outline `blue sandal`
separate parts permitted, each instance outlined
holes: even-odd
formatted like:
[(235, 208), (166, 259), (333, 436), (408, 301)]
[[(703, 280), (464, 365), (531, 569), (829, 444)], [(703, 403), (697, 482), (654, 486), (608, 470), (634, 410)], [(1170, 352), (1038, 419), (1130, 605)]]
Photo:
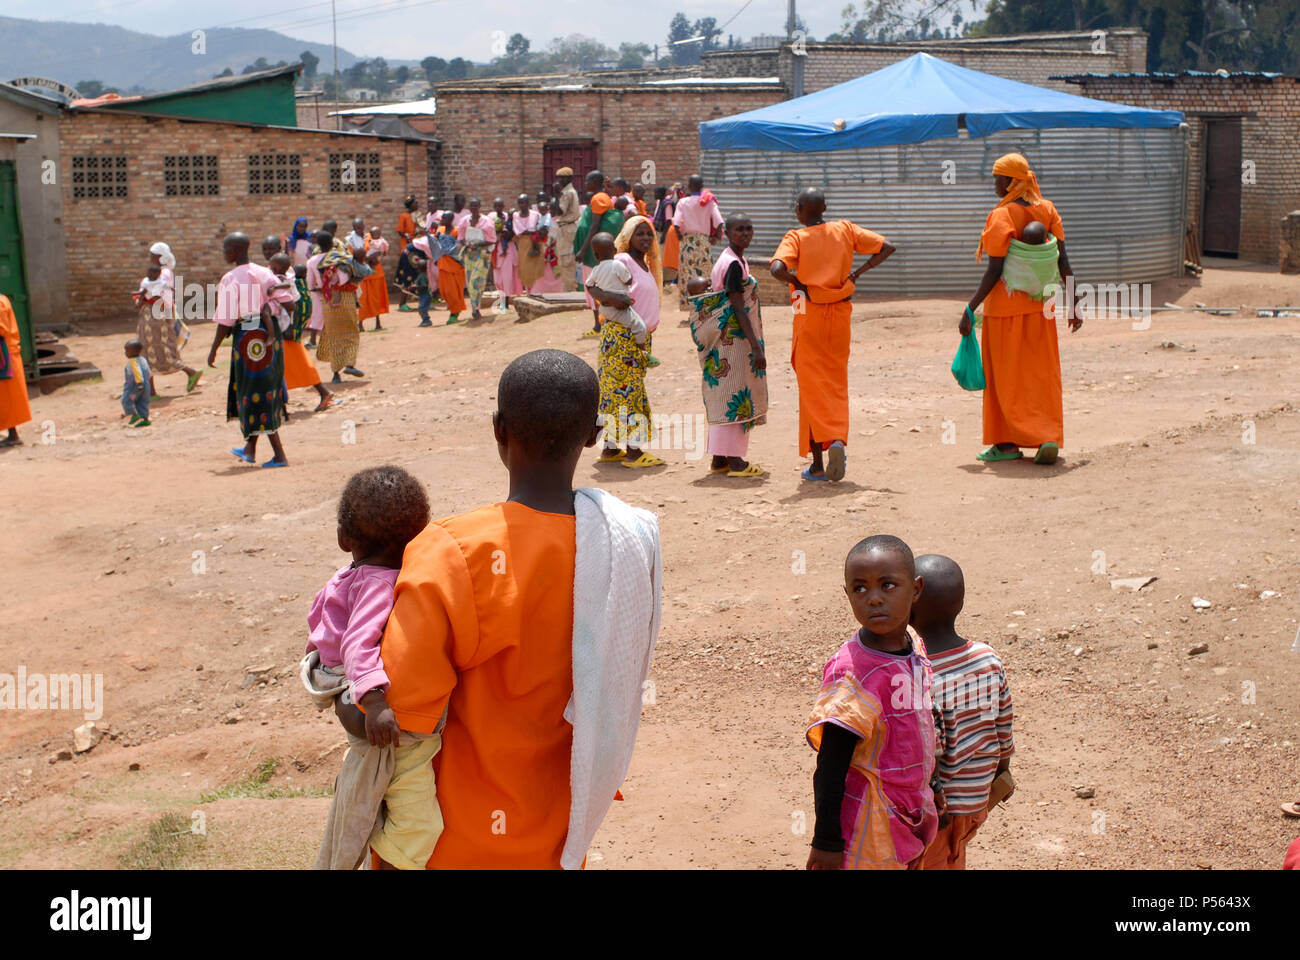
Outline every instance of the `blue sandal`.
[(826, 479), (835, 482), (842, 480), (845, 474), (845, 467), (847, 459), (844, 443), (835, 440), (827, 450)]
[(256, 463), (255, 459), (246, 455), (243, 448), (232, 448), (230, 452), (242, 460), (248, 463)]
[(801, 478), (806, 481), (823, 482), (828, 482), (828, 479), (826, 475), (815, 475), (810, 472), (811, 468), (809, 467), (804, 469), (801, 474)]
[(268, 468), (287, 467), (288, 465), (286, 461), (281, 461), (273, 458), (273, 459), (267, 461), (262, 464), (262, 468)]

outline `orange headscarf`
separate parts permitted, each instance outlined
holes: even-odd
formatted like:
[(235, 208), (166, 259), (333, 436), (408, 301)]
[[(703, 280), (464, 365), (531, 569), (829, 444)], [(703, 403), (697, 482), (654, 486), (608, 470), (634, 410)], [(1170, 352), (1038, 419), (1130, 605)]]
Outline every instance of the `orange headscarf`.
[[(992, 171), (994, 175), (1001, 175), (1010, 177), (1012, 181), (1005, 195), (996, 206), (1001, 207), (1022, 198), (1031, 204), (1036, 204), (1043, 200), (1036, 178), (1025, 157), (1017, 153), (1008, 153), (998, 158), (993, 165)], [(983, 249), (983, 241), (982, 237), (976, 252), (977, 263), (982, 257)]]
[(613, 208), (613, 202), (611, 198), (607, 193), (600, 192), (593, 195), (590, 199), (589, 204), (593, 217), (599, 217)]
[[(651, 220), (643, 216), (633, 216), (626, 221), (615, 240), (615, 248), (617, 253), (628, 253), (632, 235), (640, 224), (644, 223), (649, 225), (653, 234), (654, 226)], [(662, 291), (663, 287), (661, 256), (657, 237), (652, 237), (652, 245), (645, 255), (646, 267), (656, 282), (656, 291)]]

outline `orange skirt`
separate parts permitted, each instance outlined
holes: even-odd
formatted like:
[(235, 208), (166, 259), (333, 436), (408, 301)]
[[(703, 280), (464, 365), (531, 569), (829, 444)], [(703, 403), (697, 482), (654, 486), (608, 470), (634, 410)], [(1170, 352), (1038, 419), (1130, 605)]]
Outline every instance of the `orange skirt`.
[(983, 395), (983, 440), (984, 444), (1013, 443), (1023, 447), (1036, 447), (1049, 441), (1063, 446), (1063, 417), (1062, 388), (1056, 319), (1044, 316), (1041, 310), (1012, 316), (984, 316), (981, 349), (986, 385)]
[(317, 385), (321, 382), (318, 371), (302, 343), (286, 339), (283, 344), (284, 350), (284, 364), (286, 388), (293, 389)]
[(377, 264), (372, 275), (363, 279), (358, 286), (359, 298), (359, 319), (363, 320), (383, 315), (389, 311), (388, 286), (382, 264)]
[(796, 374), (799, 394), (799, 448), (801, 457), (810, 455), (812, 441), (824, 449), (837, 440), (847, 444), (849, 431), (848, 362), (851, 339), (850, 321), (852, 306), (848, 301), (824, 305), (805, 300), (805, 312), (795, 314), (791, 360)]
[(0, 380), (0, 430), (7, 430), (31, 421), (32, 417), (28, 396), (27, 387), (19, 347), (15, 345), (11, 350), (11, 359), (13, 375), (10, 379)]
[(663, 247), (662, 262), (662, 268), (677, 270), (679, 266), (679, 250), (680, 242), (677, 235), (677, 231), (670, 225), (668, 229)]
[(464, 293), (466, 278), (465, 267), (450, 256), (442, 256), (438, 262), (438, 288), (451, 314), (458, 314), (466, 309), (466, 301)]

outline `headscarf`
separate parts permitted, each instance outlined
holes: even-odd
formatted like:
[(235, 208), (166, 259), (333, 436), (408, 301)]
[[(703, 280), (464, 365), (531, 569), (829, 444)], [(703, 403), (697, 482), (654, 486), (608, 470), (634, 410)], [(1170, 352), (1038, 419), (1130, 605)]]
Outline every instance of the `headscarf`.
[(588, 205), (592, 212), (592, 217), (600, 217), (613, 208), (613, 201), (609, 194), (602, 192), (598, 192), (591, 197)]
[(289, 239), (289, 247), (292, 248), (298, 241), (310, 239), (309, 235), (305, 228), (309, 218), (300, 215), (295, 221)]
[(646, 266), (654, 279), (657, 293), (662, 294), (663, 284), (660, 251), (657, 236), (655, 236), (653, 222), (645, 216), (633, 216), (626, 221), (615, 240), (615, 250), (619, 253), (628, 253), (632, 236), (639, 225), (645, 223), (650, 227), (652, 235), (652, 241), (650, 249), (646, 252), (645, 257)]
[[(1036, 178), (1025, 157), (1017, 153), (1008, 153), (998, 158), (993, 165), (992, 170), (993, 174), (1011, 177), (1011, 182), (1005, 195), (997, 204), (996, 209), (1014, 202), (1022, 198), (1031, 204), (1041, 203), (1043, 199)], [(975, 256), (977, 263), (982, 257), (984, 248), (982, 235)]]
[(177, 262), (168, 244), (160, 241), (153, 244), (149, 249), (150, 254), (160, 256), (160, 261), (162, 266), (173, 270)]
[(1042, 198), (1034, 173), (1023, 155), (1010, 153), (1002, 156), (993, 164), (992, 172), (996, 175), (1004, 175), (1012, 178), (1012, 182), (1006, 194), (997, 205), (1002, 206), (1021, 198), (1026, 199), (1030, 204), (1041, 202)]

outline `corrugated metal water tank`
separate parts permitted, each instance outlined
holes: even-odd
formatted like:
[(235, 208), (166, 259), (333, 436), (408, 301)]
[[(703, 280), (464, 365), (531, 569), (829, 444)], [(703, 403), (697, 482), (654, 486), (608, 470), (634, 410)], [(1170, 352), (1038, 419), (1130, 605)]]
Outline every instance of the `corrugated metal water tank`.
[(750, 259), (769, 258), (786, 230), (797, 227), (793, 201), (800, 190), (814, 185), (827, 191), (827, 219), (849, 219), (886, 236), (899, 250), (883, 267), (863, 275), (860, 291), (908, 295), (973, 292), (987, 262), (977, 264), (973, 256), (987, 215), (996, 203), (991, 166), (999, 156), (1013, 151), (1027, 156), (1044, 196), (1056, 205), (1064, 225), (1068, 257), (1078, 280), (1094, 283), (1141, 283), (1181, 273), (1183, 257), (1186, 171), (1185, 129), (1077, 128), (1003, 131), (983, 138), (942, 139), (916, 144), (808, 153), (742, 150), (701, 150), (701, 172), (725, 213), (744, 212), (752, 218), (755, 230)]

